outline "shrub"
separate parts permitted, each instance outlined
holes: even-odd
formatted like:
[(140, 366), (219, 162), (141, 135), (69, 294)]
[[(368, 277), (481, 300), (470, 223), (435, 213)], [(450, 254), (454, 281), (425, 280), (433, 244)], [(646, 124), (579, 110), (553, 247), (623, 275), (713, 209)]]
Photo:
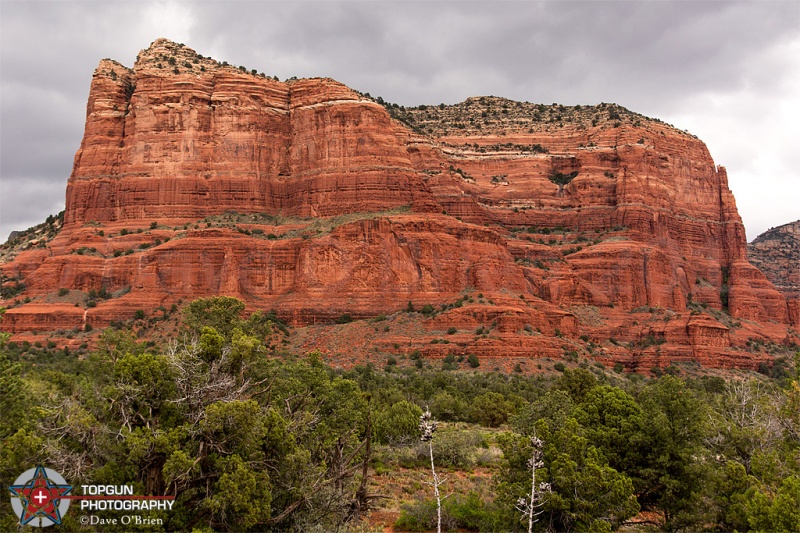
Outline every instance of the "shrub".
[(654, 345), (658, 346), (665, 343), (666, 339), (662, 337), (657, 336), (652, 333), (639, 339), (636, 344), (642, 348), (647, 348)]
[(560, 372), (564, 372), (566, 370), (566, 366), (561, 362), (556, 362), (553, 368), (558, 371)]
[(338, 317), (335, 321), (338, 324), (343, 324), (352, 322), (353, 320), (352, 316), (349, 314), (345, 313)]
[(452, 518), (458, 528), (475, 531), (499, 531), (508, 530), (510, 525), (498, 523), (502, 519), (499, 515), (498, 510), (493, 505), (483, 501), (478, 493), (474, 492), (470, 492), (465, 496), (455, 494), (453, 498), (447, 500), (445, 504), (445, 511), (446, 515)]
[[(434, 530), (437, 528), (437, 505), (435, 500), (418, 500), (412, 504), (403, 505), (400, 515), (394, 526), (400, 530), (407, 531), (418, 531), (420, 532)], [(442, 516), (444, 529), (449, 529), (445, 516)]]
[(458, 369), (458, 364), (456, 361), (455, 356), (451, 353), (446, 356), (443, 360), (442, 365), (442, 370), (454, 370)]
[(402, 400), (378, 412), (375, 418), (374, 430), (376, 439), (383, 444), (400, 445), (411, 444), (417, 440), (419, 432), (418, 427), (419, 419), (423, 411), (417, 406), (405, 400)]
[(67, 295), (68, 293), (69, 295), (70, 290), (66, 288), (60, 288), (58, 291), (58, 296), (62, 297)]
[(144, 320), (146, 315), (145, 316), (145, 312), (143, 310), (139, 309), (140, 310), (136, 310), (134, 314), (134, 319), (139, 320)]
[(0, 282), (0, 297), (5, 298), (11, 298), (25, 291), (26, 286), (18, 281), (13, 285), (10, 284), (4, 285)]
[(473, 449), (480, 447), (483, 443), (483, 439), (478, 431), (473, 430), (471, 431), (453, 431), (443, 432), (437, 435), (434, 450), (434, 459), (436, 464), (447, 467), (451, 467), (462, 468), (470, 466), (473, 461)]
[(481, 365), (480, 364), (478, 357), (474, 353), (470, 353), (467, 358), (468, 365), (472, 368), (477, 368)]
[(151, 230), (157, 228), (158, 224), (156, 221), (152, 221), (154, 222), (151, 222), (150, 227)]
[(99, 290), (91, 289), (88, 293), (89, 299), (107, 299), (111, 297), (111, 295), (103, 285)]
[(474, 398), (470, 412), (470, 417), (472, 421), (487, 427), (497, 427), (506, 422), (508, 418), (514, 411), (514, 407), (511, 403), (507, 401), (503, 395), (495, 392), (487, 392)]
[[(483, 501), (478, 493), (471, 492), (466, 495), (455, 494), (443, 501), (442, 514), (442, 530), (497, 531), (514, 530), (514, 522), (505, 523), (505, 518), (494, 505)], [(394, 525), (397, 529), (407, 531), (426, 531), (437, 530), (437, 509), (435, 500), (418, 500), (413, 503), (403, 505), (400, 516)]]
[(574, 171), (568, 174), (565, 174), (558, 171), (554, 171), (549, 178), (551, 182), (561, 186), (565, 185), (569, 183), (578, 175), (578, 171)]
[(542, 145), (537, 143), (538, 144), (533, 144), (531, 147), (531, 151), (535, 153), (543, 153), (541, 154), (549, 153), (548, 149)]
[(457, 333), (458, 331), (459, 330), (455, 327), (451, 327), (447, 329), (447, 334), (452, 335)]
[(431, 412), (437, 420), (448, 421), (465, 421), (467, 417), (467, 406), (463, 401), (447, 392), (438, 392), (432, 399), (430, 406)]

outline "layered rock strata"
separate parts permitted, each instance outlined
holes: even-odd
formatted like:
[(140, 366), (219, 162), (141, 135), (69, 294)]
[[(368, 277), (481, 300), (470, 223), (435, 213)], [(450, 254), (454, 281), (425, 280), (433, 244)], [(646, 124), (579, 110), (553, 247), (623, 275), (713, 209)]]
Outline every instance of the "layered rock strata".
[[(641, 371), (675, 361), (698, 361), (711, 366), (756, 366), (764, 358), (744, 349), (748, 339), (791, 344), (798, 318), (779, 291), (747, 259), (745, 233), (723, 168), (715, 165), (703, 143), (689, 134), (610, 104), (571, 108), (520, 103), (493, 97), (474, 98), (453, 106), (401, 108), (361, 94), (329, 79), (277, 80), (200, 56), (186, 47), (160, 39), (140, 53), (132, 70), (110, 60), (101, 60), (91, 83), (85, 133), (68, 183), (64, 225), (57, 237), (43, 246), (19, 253), (2, 265), (5, 286), (25, 286), (3, 302), (9, 306), (1, 327), (17, 335), (103, 326), (203, 296), (222, 294), (243, 298), (251, 309), (273, 309), (296, 326), (329, 323), (339, 317), (367, 318), (431, 304), (420, 327), (401, 341), (381, 335), (364, 339), (364, 346), (386, 351), (420, 349), (433, 358), (450, 352), (541, 357), (574, 352)], [(482, 330), (452, 343), (428, 343), (443, 329)], [(77, 290), (87, 296), (70, 307)]]

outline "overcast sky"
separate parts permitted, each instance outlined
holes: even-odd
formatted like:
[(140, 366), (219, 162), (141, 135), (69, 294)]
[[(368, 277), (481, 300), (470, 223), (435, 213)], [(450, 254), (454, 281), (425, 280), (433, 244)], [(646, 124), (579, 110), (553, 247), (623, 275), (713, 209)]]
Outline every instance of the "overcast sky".
[(746, 2), (703, 1), (487, 2), (180, 2), (176, 1), (78, 2), (0, 1), (0, 242), (13, 230), (26, 229), (63, 209), (66, 185), (83, 132), (85, 109), (92, 72), (101, 58), (109, 57), (131, 67), (138, 52), (160, 36), (181, 42), (205, 55), (283, 78), (329, 76), (359, 90), (404, 105), (455, 103), (469, 97), (489, 94), (538, 103), (589, 104), (612, 102), (687, 130), (705, 140), (716, 163), (724, 165), (750, 240), (765, 230), (800, 218), (800, 6), (798, 0)]

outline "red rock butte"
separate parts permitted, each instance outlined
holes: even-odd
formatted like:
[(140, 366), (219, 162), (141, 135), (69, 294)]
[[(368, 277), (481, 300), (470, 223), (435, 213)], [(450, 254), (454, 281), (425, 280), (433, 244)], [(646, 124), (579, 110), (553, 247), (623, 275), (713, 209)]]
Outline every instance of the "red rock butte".
[[(324, 78), (281, 81), (204, 57), (185, 46), (161, 38), (139, 54), (133, 69), (102, 59), (92, 78), (84, 136), (68, 182), (63, 226), (54, 240), (9, 257), (1, 267), (7, 283), (24, 284), (25, 291), (0, 303), (9, 306), (1, 327), (16, 336), (105, 326), (199, 297), (222, 294), (244, 299), (250, 309), (272, 309), (297, 327), (332, 323), (337, 317), (370, 318), (431, 304), (409, 327), (405, 316), (393, 315), (390, 327), (360, 335), (354, 325), (327, 328), (323, 337), (302, 333), (307, 345), (333, 354), (419, 351), (428, 358), (473, 353), (485, 358), (556, 357), (578, 353), (601, 363), (619, 362), (633, 371), (689, 360), (712, 366), (751, 368), (770, 359), (766, 353), (746, 349), (750, 343), (797, 343), (798, 310), (748, 261), (745, 234), (723, 167), (716, 167), (704, 143), (689, 134), (612, 104), (581, 106), (537, 105), (486, 96), (449, 106), (398, 107)], [(74, 303), (75, 291), (102, 293), (113, 297)]]

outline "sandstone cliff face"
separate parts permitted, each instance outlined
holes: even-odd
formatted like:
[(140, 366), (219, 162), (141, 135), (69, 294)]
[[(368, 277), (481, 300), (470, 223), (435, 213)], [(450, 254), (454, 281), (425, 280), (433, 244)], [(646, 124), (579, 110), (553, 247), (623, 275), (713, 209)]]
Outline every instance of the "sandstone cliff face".
[[(363, 338), (364, 348), (415, 347), (433, 358), (454, 351), (483, 355), (554, 356), (580, 349), (600, 361), (621, 361), (633, 370), (667, 365), (674, 360), (697, 360), (709, 365), (753, 367), (760, 357), (740, 349), (751, 336), (793, 343), (788, 324), (799, 320), (780, 292), (747, 260), (745, 235), (723, 168), (715, 166), (704, 144), (686, 133), (612, 105), (586, 107), (536, 106), (486, 96), (452, 106), (408, 109), (385, 106), (327, 78), (281, 82), (207, 59), (183, 46), (160, 39), (140, 54), (132, 70), (110, 60), (101, 61), (91, 83), (85, 134), (69, 180), (63, 230), (43, 248), (23, 252), (2, 264), (6, 284), (23, 283), (25, 292), (8, 297), (3, 329), (18, 334), (100, 326), (202, 296), (224, 294), (243, 298), (251, 309), (273, 309), (296, 325), (327, 323), (339, 316), (371, 317), (430, 302), (436, 311), (399, 341), (391, 335)], [(489, 333), (466, 335), (451, 345), (426, 342), (441, 329), (484, 329)], [(90, 295), (67, 312), (65, 288)]]
[(75, 161), (67, 192), (66, 225), (160, 218), (197, 220), (207, 214), (225, 211), (282, 213), (309, 216), (325, 216), (357, 211), (372, 211), (413, 204), (416, 195), (426, 192), (383, 108), (331, 79), (314, 79), (283, 83), (224, 66), (168, 41), (160, 40), (141, 53), (133, 70), (105, 59), (94, 73), (87, 111), (86, 133)]

